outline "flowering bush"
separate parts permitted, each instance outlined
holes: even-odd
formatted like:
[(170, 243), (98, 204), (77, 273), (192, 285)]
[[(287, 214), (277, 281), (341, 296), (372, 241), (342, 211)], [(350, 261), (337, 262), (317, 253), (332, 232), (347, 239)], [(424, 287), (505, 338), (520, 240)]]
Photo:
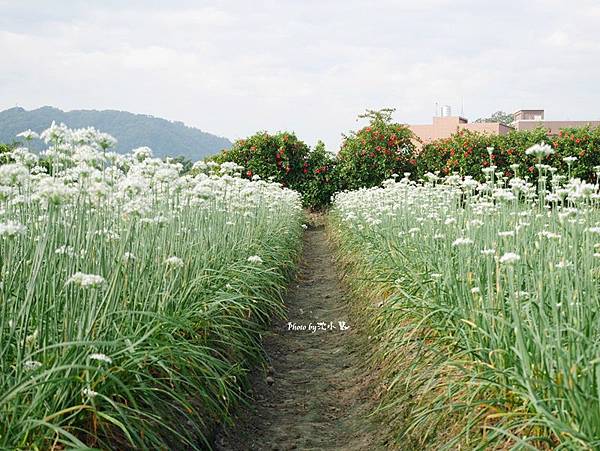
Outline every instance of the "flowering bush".
[(228, 150), (224, 150), (212, 160), (219, 163), (233, 162), (241, 167), (242, 175), (247, 178), (258, 177), (280, 183), (285, 187), (296, 190), (302, 194), (303, 206), (319, 210), (328, 204), (331, 196), (337, 189), (335, 173), (335, 161), (334, 156), (325, 150), (324, 145), (320, 142), (313, 151), (292, 133), (288, 132), (282, 132), (272, 135), (266, 132), (260, 132), (248, 138), (239, 140)]
[(318, 210), (327, 207), (330, 203), (332, 197), (339, 188), (339, 180), (335, 155), (325, 149), (324, 143), (319, 142), (313, 150), (309, 153), (307, 161), (305, 177), (301, 189), (304, 205)]
[(544, 156), (541, 162), (569, 175), (575, 176), (590, 181), (595, 180), (597, 171), (596, 167), (600, 164), (600, 129), (580, 128), (562, 130), (558, 136), (548, 136), (545, 129), (540, 128), (529, 131), (513, 131), (505, 135), (490, 135), (464, 130), (459, 131), (448, 138), (435, 141), (424, 146), (417, 159), (417, 174), (422, 177), (428, 172), (438, 173), (445, 175), (455, 172), (461, 175), (468, 175), (483, 181), (485, 168), (493, 166), (495, 171), (507, 177), (517, 174), (535, 180), (538, 175), (536, 164), (541, 163), (535, 156), (526, 154), (526, 150), (535, 144), (544, 143), (550, 145), (554, 151)]
[(247, 138), (236, 141), (230, 149), (223, 151), (213, 159), (219, 163), (227, 161), (234, 162), (244, 168), (243, 175), (250, 179), (255, 174), (264, 179), (270, 179), (292, 189), (298, 190), (303, 181), (303, 175), (307, 173), (307, 160), (310, 149), (305, 143), (297, 138), (294, 133), (284, 132), (273, 134), (266, 132), (260, 132)]
[(369, 111), (358, 117), (369, 119), (369, 124), (358, 131), (345, 136), (339, 153), (337, 162), (341, 189), (355, 189), (376, 186), (394, 174), (400, 174), (413, 171), (416, 163), (415, 156), (414, 134), (407, 126), (392, 122), (393, 109), (385, 109), (378, 111)]

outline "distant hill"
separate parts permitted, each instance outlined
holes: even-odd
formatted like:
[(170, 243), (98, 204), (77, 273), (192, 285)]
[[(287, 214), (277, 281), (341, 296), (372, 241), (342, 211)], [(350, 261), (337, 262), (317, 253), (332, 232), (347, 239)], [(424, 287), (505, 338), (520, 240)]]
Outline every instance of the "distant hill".
[[(29, 111), (19, 107), (11, 108), (0, 112), (0, 143), (9, 143), (14, 141), (17, 133), (29, 129), (39, 133), (45, 129), (54, 121), (63, 123), (72, 128), (80, 128), (92, 126), (115, 137), (118, 141), (115, 151), (125, 153), (137, 147), (146, 146), (151, 148), (156, 157), (183, 156), (193, 161), (201, 159), (231, 146), (231, 142), (227, 139), (187, 126), (181, 122), (174, 122), (152, 116), (113, 110), (75, 110), (66, 112), (53, 107), (46, 106), (41, 108)], [(43, 149), (41, 143), (36, 150)], [(33, 142), (31, 147), (37, 147)]]

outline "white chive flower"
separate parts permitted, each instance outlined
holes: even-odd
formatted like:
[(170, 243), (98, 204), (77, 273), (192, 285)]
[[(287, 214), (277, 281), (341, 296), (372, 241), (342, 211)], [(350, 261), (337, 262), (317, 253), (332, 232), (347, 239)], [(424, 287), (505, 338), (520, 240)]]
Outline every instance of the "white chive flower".
[(247, 261), (250, 263), (257, 264), (259, 264), (263, 262), (263, 261), (261, 257), (257, 255), (253, 255), (253, 256), (248, 257)]
[(184, 261), (180, 258), (176, 256), (171, 256), (164, 260), (164, 263), (168, 266), (179, 268), (184, 266)]
[(108, 356), (102, 353), (93, 353), (88, 356), (89, 359), (94, 360), (105, 363), (112, 364), (112, 359)]
[(102, 276), (93, 274), (88, 274), (80, 272), (76, 272), (67, 280), (66, 284), (73, 284), (78, 286), (82, 288), (98, 288), (102, 286), (105, 282), (105, 280)]
[(137, 258), (133, 253), (129, 252), (125, 252), (122, 257), (122, 260), (123, 264), (128, 264), (126, 263), (132, 262)]
[(520, 256), (518, 254), (511, 252), (506, 252), (501, 258), (500, 256), (499, 262), (503, 264), (507, 264), (508, 265), (513, 264), (520, 260)]
[(35, 132), (30, 129), (24, 131), (17, 134), (16, 137), (23, 138), (26, 140), (38, 139), (39, 138), (39, 134)]
[(23, 235), (27, 231), (27, 227), (15, 221), (8, 221), (4, 223), (0, 223), (0, 236), (13, 237), (19, 235)]
[(472, 240), (468, 238), (457, 238), (452, 244), (452, 246), (456, 247), (463, 246), (467, 246), (473, 244), (473, 240)]
[(97, 396), (98, 394), (97, 392), (88, 388), (84, 388), (82, 391), (83, 396), (89, 398), (93, 398)]
[(42, 363), (38, 361), (32, 360), (28, 360), (24, 362), (23, 363), (23, 368), (27, 371), (33, 371), (41, 367)]
[(554, 149), (550, 145), (543, 143), (539, 143), (541, 144), (536, 144), (530, 147), (525, 151), (526, 155), (532, 155), (536, 157), (541, 158), (550, 155), (554, 153)]

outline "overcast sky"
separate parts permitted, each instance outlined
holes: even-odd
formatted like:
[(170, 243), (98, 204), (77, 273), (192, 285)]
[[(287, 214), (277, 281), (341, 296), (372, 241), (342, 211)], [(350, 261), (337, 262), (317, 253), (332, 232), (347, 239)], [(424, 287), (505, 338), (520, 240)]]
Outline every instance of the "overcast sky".
[(464, 116), (471, 120), (500, 109), (512, 112), (521, 108), (545, 108), (548, 119), (600, 119), (600, 0), (573, 0), (481, 1), (462, 0), (366, 1), (351, 0), (207, 1), (67, 1), (0, 0), (0, 110), (18, 105), (28, 109), (49, 105), (65, 109), (116, 109), (165, 117), (235, 140), (259, 130), (292, 130), (311, 145), (322, 138), (333, 151), (338, 147), (341, 133), (357, 127), (356, 117), (367, 108), (395, 107), (397, 121), (408, 123), (430, 123), (437, 102), (450, 105), (458, 114), (464, 101)]

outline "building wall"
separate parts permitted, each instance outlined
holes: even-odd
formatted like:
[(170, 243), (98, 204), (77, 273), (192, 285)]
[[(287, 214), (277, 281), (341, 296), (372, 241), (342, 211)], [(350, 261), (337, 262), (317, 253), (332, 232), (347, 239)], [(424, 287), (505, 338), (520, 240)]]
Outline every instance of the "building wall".
[(468, 123), (466, 119), (456, 116), (449, 117), (433, 117), (433, 124), (417, 125), (408, 125), (414, 134), (419, 137), (424, 144), (439, 139), (447, 138), (461, 129), (465, 129), (482, 133), (494, 134), (495, 135), (508, 133), (512, 128), (499, 123)]
[(465, 124), (463, 128), (473, 131), (477, 132), (490, 134), (497, 135), (502, 135), (508, 133), (513, 128), (500, 123), (472, 123), (470, 124)]
[(538, 110), (520, 110), (513, 114), (514, 119), (515, 121), (524, 120), (544, 120), (544, 109)]
[(514, 122), (516, 130), (532, 130), (540, 126), (549, 130), (549, 134), (557, 136), (561, 128), (577, 128), (589, 126), (593, 128), (600, 127), (600, 121), (521, 121), (523, 120)]
[[(541, 126), (549, 130), (549, 134), (553, 135), (557, 135), (562, 128), (576, 128), (589, 126), (593, 128), (600, 127), (600, 121), (548, 121), (544, 120), (544, 110), (519, 110), (515, 115), (515, 122), (512, 123), (513, 127), (498, 123), (469, 123), (466, 119), (459, 116), (454, 116), (434, 117), (432, 124), (412, 125), (408, 126), (418, 138), (425, 144), (435, 140), (447, 138), (462, 129), (483, 133), (495, 135), (503, 135), (508, 133), (512, 130), (531, 130)], [(542, 120), (537, 120), (533, 118), (541, 118)], [(421, 143), (416, 143), (419, 148)]]
[(428, 142), (433, 140), (434, 132), (433, 125), (409, 125), (409, 127), (417, 137), (418, 137), (424, 142)]

